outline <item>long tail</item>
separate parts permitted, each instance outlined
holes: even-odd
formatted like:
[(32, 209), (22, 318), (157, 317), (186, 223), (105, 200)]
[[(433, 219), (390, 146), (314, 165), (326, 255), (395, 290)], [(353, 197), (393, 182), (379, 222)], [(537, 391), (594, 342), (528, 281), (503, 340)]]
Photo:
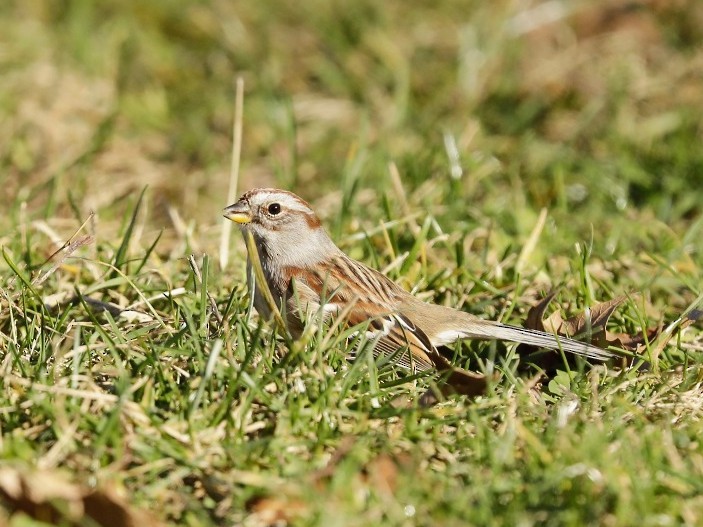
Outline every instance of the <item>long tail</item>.
[(463, 336), (469, 338), (495, 339), (516, 342), (543, 348), (548, 348), (568, 352), (597, 360), (604, 361), (617, 357), (617, 355), (611, 352), (584, 342), (580, 342), (563, 336), (557, 336), (543, 332), (490, 321), (471, 318), (466, 326)]

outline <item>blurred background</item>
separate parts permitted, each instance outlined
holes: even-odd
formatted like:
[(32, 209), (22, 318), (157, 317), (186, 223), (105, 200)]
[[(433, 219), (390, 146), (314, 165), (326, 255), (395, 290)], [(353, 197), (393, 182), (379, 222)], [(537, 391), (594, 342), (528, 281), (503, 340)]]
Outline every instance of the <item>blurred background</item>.
[(703, 194), (703, 150), (701, 140), (703, 97), (703, 3), (697, 0), (583, 1), (355, 1), (262, 2), (133, 0), (4, 0), (0, 12), (0, 193), (12, 214), (3, 221), (3, 230), (12, 227), (21, 212), (31, 218), (83, 218), (93, 209), (106, 221), (124, 216), (126, 200), (148, 184), (149, 222), (156, 228), (171, 228), (175, 216), (206, 228), (219, 222), (228, 180), (236, 77), (244, 79), (245, 89), (241, 189), (265, 185), (289, 188), (316, 203), (323, 216), (348, 216), (355, 204), (378, 203), (376, 191), (392, 195), (388, 163), (394, 163), (409, 197), (435, 213), (480, 223), (481, 216), (502, 218), (505, 229), (522, 220), (504, 212), (518, 205), (535, 211), (544, 206), (586, 237), (594, 226), (607, 233), (618, 218), (687, 229), (699, 213)]

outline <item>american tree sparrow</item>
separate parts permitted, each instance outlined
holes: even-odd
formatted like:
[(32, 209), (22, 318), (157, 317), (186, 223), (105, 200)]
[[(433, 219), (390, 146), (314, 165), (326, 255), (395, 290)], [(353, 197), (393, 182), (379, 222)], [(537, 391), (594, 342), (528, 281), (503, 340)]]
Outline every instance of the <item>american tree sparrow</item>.
[[(398, 365), (418, 371), (434, 368), (445, 369), (449, 362), (436, 349), (460, 339), (495, 339), (523, 343), (542, 348), (558, 349), (598, 360), (608, 360), (616, 355), (589, 344), (562, 337), (482, 319), (455, 309), (425, 302), (413, 296), (379, 272), (347, 256), (332, 241), (308, 203), (293, 193), (276, 189), (254, 189), (243, 194), (237, 202), (224, 209), (224, 216), (238, 224), (244, 235), (252, 234), (267, 284), (292, 336), (297, 338), (303, 331), (303, 321), (316, 314), (325, 318), (341, 313), (350, 326), (367, 322), (367, 335), (373, 339), (375, 355), (395, 354)], [(254, 287), (254, 305), (261, 316), (270, 317), (273, 312), (258, 287)]]

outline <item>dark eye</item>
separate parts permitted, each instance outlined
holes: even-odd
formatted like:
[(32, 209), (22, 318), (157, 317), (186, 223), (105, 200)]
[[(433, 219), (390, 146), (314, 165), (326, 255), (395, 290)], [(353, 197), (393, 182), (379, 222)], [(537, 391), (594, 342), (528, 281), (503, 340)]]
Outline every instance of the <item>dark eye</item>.
[(272, 203), (268, 205), (267, 209), (269, 214), (274, 215), (278, 215), (281, 211), (281, 207), (279, 203)]

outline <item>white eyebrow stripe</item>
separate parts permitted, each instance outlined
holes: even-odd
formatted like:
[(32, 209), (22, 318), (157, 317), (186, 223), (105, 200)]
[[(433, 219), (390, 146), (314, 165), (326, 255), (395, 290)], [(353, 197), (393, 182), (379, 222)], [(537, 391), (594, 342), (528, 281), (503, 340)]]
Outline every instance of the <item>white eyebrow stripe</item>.
[(312, 212), (308, 207), (301, 203), (296, 200), (289, 200), (291, 201), (284, 203), (280, 203), (286, 206), (292, 210), (294, 210), (306, 213), (310, 213)]
[(277, 202), (291, 210), (297, 211), (309, 214), (314, 212), (307, 206), (296, 198), (287, 194), (269, 192), (261, 193), (261, 200), (262, 204)]

